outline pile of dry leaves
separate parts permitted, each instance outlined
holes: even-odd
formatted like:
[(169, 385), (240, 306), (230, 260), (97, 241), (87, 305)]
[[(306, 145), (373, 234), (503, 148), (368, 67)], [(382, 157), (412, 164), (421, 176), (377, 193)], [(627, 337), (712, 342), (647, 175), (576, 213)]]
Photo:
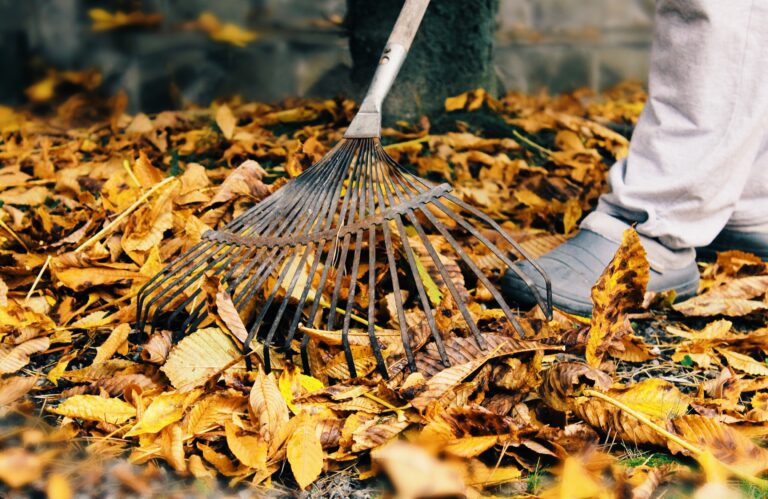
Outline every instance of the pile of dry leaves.
[[(324, 365), (311, 375), (300, 371), (295, 352), (274, 352), (279, 367), (268, 374), (258, 366), (246, 371), (238, 332), (244, 328), (229, 297), (211, 285), (208, 294), (215, 314), (210, 323), (175, 343), (167, 330), (145, 338), (134, 332), (137, 290), (169, 261), (199, 241), (202, 233), (222, 226), (320, 159), (341, 137), (356, 107), (350, 100), (292, 100), (278, 106), (230, 101), (207, 108), (128, 117), (120, 95), (107, 101), (85, 91), (49, 102), (46, 117), (0, 106), (0, 272), (0, 481), (11, 494), (45, 490), (52, 498), (122, 488), (142, 495), (174, 490), (205, 494), (226, 487), (301, 488), (328, 495), (340, 475), (407, 497), (446, 495), (531, 494), (553, 497), (650, 497), (665, 487), (685, 492), (758, 491), (766, 483), (756, 477), (768, 468), (768, 452), (759, 445), (768, 433), (767, 295), (768, 266), (752, 255), (729, 251), (703, 267), (700, 295), (673, 306), (674, 296), (645, 294), (649, 268), (636, 234), (630, 230), (616, 256), (592, 291), (596, 312), (590, 320), (559, 313), (549, 322), (535, 309), (520, 318), (530, 335), (523, 341), (502, 325), (502, 312), (488, 307), (481, 290), (467, 290), (489, 348), (481, 349), (457, 321), (440, 326), (452, 367), (443, 367), (433, 341), (423, 341), (416, 355), (417, 371), (381, 379), (367, 343), (355, 349), (358, 378), (350, 379), (337, 331), (303, 327)], [(555, 97), (511, 94), (496, 101), (479, 89), (447, 100), (445, 116), (384, 130), (388, 153), (433, 181), (450, 180), (462, 198), (489, 213), (534, 254), (541, 254), (567, 238), (603, 190), (606, 168), (628, 149), (624, 135), (642, 109), (644, 95), (637, 85), (624, 85), (600, 97), (584, 91)], [(90, 88), (91, 77), (70, 74), (57, 77)], [(423, 316), (405, 314), (412, 332), (423, 328)]]

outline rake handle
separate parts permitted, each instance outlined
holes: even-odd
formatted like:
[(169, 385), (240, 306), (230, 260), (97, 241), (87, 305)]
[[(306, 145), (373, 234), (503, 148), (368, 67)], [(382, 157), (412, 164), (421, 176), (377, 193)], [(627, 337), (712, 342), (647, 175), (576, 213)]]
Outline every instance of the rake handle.
[[(407, 53), (411, 46), (427, 8), (430, 0), (406, 0), (403, 6), (388, 40), (387, 46), (394, 45), (402, 45)], [(386, 46), (385, 49), (382, 59), (386, 56)]]
[(430, 0), (406, 0), (386, 44), (370, 86), (357, 114), (344, 135), (348, 138), (368, 138), (379, 137), (381, 133), (381, 111), (384, 100), (396, 78), (415, 37)]

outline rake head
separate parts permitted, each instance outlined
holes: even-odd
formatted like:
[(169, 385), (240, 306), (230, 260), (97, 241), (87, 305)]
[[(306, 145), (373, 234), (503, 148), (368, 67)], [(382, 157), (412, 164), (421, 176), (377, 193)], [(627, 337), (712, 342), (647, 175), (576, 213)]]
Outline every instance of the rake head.
[[(383, 149), (378, 138), (345, 139), (314, 166), (228, 224), (223, 230), (205, 232), (202, 240), (147, 282), (139, 292), (137, 307), (137, 329), (142, 332), (162, 326), (174, 330), (177, 336), (193, 331), (211, 319), (200, 280), (214, 275), (228, 292), (248, 331), (243, 352), (249, 354), (256, 339), (261, 343), (265, 368), (270, 368), (270, 347), (289, 349), (302, 323), (337, 333), (352, 377), (357, 376), (352, 346), (365, 341), (373, 351), (380, 374), (388, 375), (381, 343), (377, 336), (377, 301), (389, 294), (394, 301), (394, 313), (404, 357), (411, 372), (416, 370), (411, 333), (406, 320), (406, 309), (420, 308), (444, 365), (449, 365), (436, 319), (435, 299), (429, 292), (436, 287), (451, 299), (480, 347), (484, 347), (483, 337), (469, 309), (464, 278), (485, 286), (512, 327), (523, 337), (523, 330), (508, 304), (474, 258), (456, 240), (469, 241), (525, 280), (543, 311), (551, 317), (551, 284), (539, 268), (548, 288), (544, 298), (526, 275), (519, 272), (508, 254), (496, 244), (514, 249), (523, 259), (526, 253), (494, 220), (453, 195), (449, 184), (432, 185), (398, 165)], [(305, 367), (309, 371), (307, 350), (309, 335), (303, 335), (300, 348)], [(350, 331), (353, 321), (367, 331), (367, 338), (353, 334), (350, 342)]]

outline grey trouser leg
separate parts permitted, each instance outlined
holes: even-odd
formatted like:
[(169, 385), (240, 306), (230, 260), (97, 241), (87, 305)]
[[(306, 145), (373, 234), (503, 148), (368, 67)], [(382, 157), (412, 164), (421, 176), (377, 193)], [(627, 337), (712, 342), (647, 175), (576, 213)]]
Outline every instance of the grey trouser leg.
[(632, 138), (628, 157), (612, 166), (609, 176), (611, 192), (601, 197), (596, 212), (586, 218), (581, 226), (615, 239), (617, 227), (611, 220), (614, 216), (636, 223), (638, 232), (647, 238), (655, 238), (671, 250), (670, 266), (680, 266), (694, 257), (691, 248), (708, 245), (726, 225), (754, 230), (768, 225), (768, 0), (658, 0), (649, 87), (649, 99)]

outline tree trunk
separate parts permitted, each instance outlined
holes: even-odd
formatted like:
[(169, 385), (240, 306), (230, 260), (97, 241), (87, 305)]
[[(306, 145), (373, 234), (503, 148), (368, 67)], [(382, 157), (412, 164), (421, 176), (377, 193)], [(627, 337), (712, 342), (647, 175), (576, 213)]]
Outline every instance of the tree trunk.
[[(492, 61), (493, 38), (498, 0), (432, 0), (410, 52), (384, 106), (385, 122), (391, 123), (397, 119), (413, 119), (425, 114), (429, 115), (443, 110), (445, 98), (469, 90), (482, 87), (492, 94), (497, 94), (497, 80)], [(353, 83), (364, 92), (372, 76), (391, 29), (403, 4), (403, 0), (348, 0), (346, 23), (350, 33), (350, 49), (353, 62), (352, 77)]]

